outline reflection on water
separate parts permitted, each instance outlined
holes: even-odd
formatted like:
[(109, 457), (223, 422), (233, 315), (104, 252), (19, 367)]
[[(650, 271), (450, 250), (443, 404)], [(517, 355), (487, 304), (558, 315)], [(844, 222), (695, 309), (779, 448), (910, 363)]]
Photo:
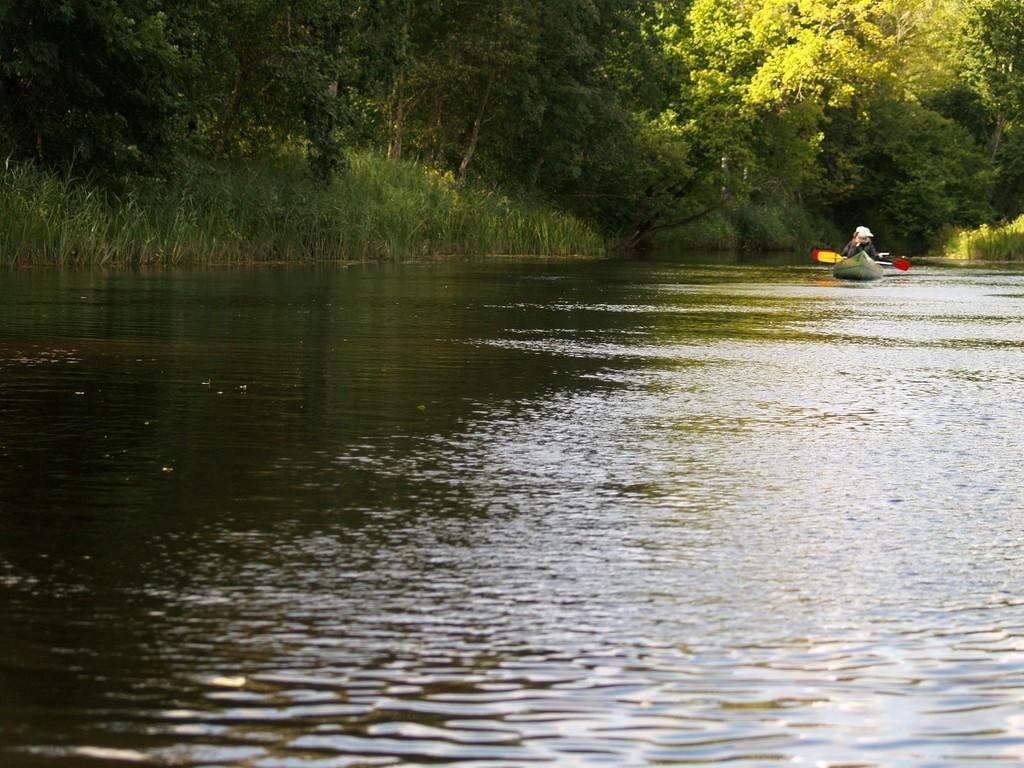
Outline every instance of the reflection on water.
[(163, 274), (7, 274), (0, 320), (0, 760), (12, 766), (138, 764), (309, 767), (455, 763), (480, 766), (698, 764), (983, 765), (1024, 760), (1024, 493), (1018, 465), (1024, 437), (1024, 273), (922, 267), (868, 288), (840, 285), (819, 267), (770, 263), (462, 263), (350, 269)]

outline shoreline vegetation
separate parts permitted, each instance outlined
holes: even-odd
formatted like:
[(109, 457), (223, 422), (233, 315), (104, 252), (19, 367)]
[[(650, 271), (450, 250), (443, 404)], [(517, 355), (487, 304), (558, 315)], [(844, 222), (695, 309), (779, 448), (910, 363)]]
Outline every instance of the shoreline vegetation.
[[(440, 174), (410, 161), (394, 162), (369, 151), (350, 153), (346, 175), (326, 187), (311, 178), (301, 157), (217, 165), (197, 165), (170, 181), (141, 178), (125, 181), (119, 194), (100, 185), (41, 169), (31, 162), (6, 162), (0, 169), (0, 267), (101, 267), (250, 265), (270, 263), (324, 263), (471, 256), (605, 257), (615, 249), (592, 224), (540, 201), (520, 198), (478, 185), (458, 184), (450, 174)], [(748, 204), (716, 213), (656, 237), (653, 249), (750, 252), (798, 250), (843, 239), (837, 227), (792, 203), (776, 202), (771, 205)], [(1011, 223), (947, 232), (929, 255), (952, 260), (1024, 261), (1024, 219), (1023, 215)]]
[(301, 158), (217, 166), (197, 166), (169, 181), (142, 179), (125, 181), (121, 193), (106, 191), (99, 185), (42, 170), (31, 163), (6, 163), (0, 171), (0, 266), (171, 266), (281, 262), (331, 262), (492, 253), (555, 256), (600, 256), (606, 251), (597, 230), (577, 218), (532, 201), (514, 199), (493, 189), (457, 185), (450, 176), (438, 175), (410, 162), (395, 163), (368, 153), (352, 153), (345, 176), (326, 186), (311, 179)]
[[(511, 195), (484, 186), (458, 183), (453, 177), (408, 161), (394, 162), (369, 151), (349, 153), (346, 174), (325, 187), (310, 176), (302, 157), (194, 166), (170, 180), (139, 177), (123, 180), (117, 193), (102, 185), (45, 170), (30, 162), (7, 161), (0, 169), (0, 208), (7, 213), (0, 222), (0, 267), (106, 267), (239, 265), (267, 263), (320, 263), (470, 256), (605, 257), (616, 249), (592, 224), (541, 201)], [(716, 212), (693, 223), (661, 234), (654, 242), (654, 249), (726, 251), (787, 251), (840, 237), (833, 225), (790, 204), (748, 205)]]
[(899, 0), (852, 13), (847, 3), (713, 0), (575, 0), (293, 1), (108, 0), (102, 3), (6, 3), (0, 12), (0, 265), (148, 265), (395, 260), (467, 255), (596, 256), (664, 251), (798, 252), (815, 247), (839, 248), (857, 225), (870, 226), (886, 251), (1021, 259), (1024, 204), (1024, 24), (1020, 0)]
[(1024, 261), (1024, 214), (1014, 220), (995, 226), (984, 225), (975, 229), (958, 230), (947, 236), (940, 250), (940, 255), (953, 260), (1004, 261)]

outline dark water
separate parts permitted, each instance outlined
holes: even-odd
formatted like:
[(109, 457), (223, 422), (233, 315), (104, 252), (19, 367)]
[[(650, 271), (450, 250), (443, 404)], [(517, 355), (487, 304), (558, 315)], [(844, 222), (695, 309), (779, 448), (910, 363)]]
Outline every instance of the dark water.
[(135, 274), (6, 273), (0, 280), (0, 766), (202, 765), (300, 768), (408, 764), (622, 766), (673, 764), (943, 766), (1014, 764), (1024, 754), (1024, 272), (919, 266), (877, 285), (841, 285), (817, 266), (756, 263), (510, 263)]

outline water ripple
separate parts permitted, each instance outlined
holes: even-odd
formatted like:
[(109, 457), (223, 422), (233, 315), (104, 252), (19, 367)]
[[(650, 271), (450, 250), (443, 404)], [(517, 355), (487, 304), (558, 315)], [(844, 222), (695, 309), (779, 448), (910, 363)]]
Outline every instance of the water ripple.
[(5, 591), (0, 640), (0, 761), (21, 767), (123, 764), (289, 768), (457, 763), (462, 766), (736, 764), (977, 766), (1024, 761), (1024, 488), (1017, 461), (1024, 448), (1021, 276), (996, 271), (957, 273), (926, 268), (865, 290), (846, 289), (808, 269), (704, 268), (624, 263), (538, 276), (529, 266), (417, 268), (224, 280), (83, 277), (47, 298), (51, 322), (37, 327), (24, 287), (0, 309), (0, 456), (0, 584)]

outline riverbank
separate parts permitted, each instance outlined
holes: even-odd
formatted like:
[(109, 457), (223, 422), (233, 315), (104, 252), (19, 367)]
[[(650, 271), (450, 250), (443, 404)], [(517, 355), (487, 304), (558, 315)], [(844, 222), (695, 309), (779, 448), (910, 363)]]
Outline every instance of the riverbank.
[(1001, 226), (991, 227), (986, 225), (972, 230), (958, 230), (947, 236), (938, 250), (941, 255), (947, 258), (963, 260), (1012, 261), (1024, 260), (1024, 214), (1013, 221)]
[[(391, 162), (373, 153), (351, 153), (347, 171), (326, 188), (312, 181), (301, 158), (291, 157), (241, 164), (193, 164), (171, 179), (129, 178), (117, 194), (89, 181), (50, 173), (30, 164), (0, 164), (0, 266), (82, 267), (87, 266), (172, 266), (285, 262), (336, 262), (488, 254), (601, 257), (607, 252), (604, 238), (594, 225), (544, 204), (485, 187), (456, 183), (454, 179), (410, 162)], [(801, 251), (843, 241), (843, 235), (833, 223), (808, 212), (792, 201), (761, 201), (717, 211), (684, 226), (659, 232), (651, 247), (671, 251)], [(1024, 219), (1003, 227), (953, 233), (939, 250), (951, 259), (1024, 259)]]
[(326, 188), (311, 181), (301, 160), (294, 158), (240, 165), (195, 165), (171, 180), (129, 179), (117, 194), (83, 180), (53, 175), (32, 165), (8, 163), (0, 167), (0, 266), (102, 266), (236, 264), (272, 261), (334, 261), (407, 258), (417, 256), (493, 253), (544, 255), (603, 255), (604, 241), (593, 227), (567, 214), (485, 188), (456, 184), (452, 178), (434, 174), (413, 163), (394, 163), (371, 153), (352, 153), (347, 173)]

